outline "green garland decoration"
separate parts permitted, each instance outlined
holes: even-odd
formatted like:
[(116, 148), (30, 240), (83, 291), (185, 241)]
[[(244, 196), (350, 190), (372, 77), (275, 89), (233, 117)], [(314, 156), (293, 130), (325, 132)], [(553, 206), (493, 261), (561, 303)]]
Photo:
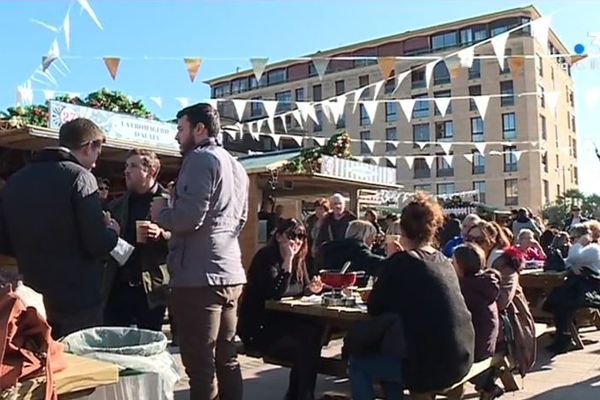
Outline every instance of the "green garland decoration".
[(352, 159), (350, 135), (346, 132), (338, 132), (329, 139), (325, 146), (303, 149), (298, 156), (290, 160), (287, 164), (282, 167), (282, 171), (293, 174), (312, 173), (318, 173), (320, 169), (321, 156), (330, 156), (345, 159)]

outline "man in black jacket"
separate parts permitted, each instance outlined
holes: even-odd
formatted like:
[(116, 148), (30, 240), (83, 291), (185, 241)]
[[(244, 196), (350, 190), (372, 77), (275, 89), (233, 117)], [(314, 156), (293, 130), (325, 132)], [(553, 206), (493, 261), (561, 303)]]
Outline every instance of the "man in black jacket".
[(103, 214), (96, 179), (90, 171), (95, 165), (105, 139), (101, 129), (90, 120), (79, 118), (64, 124), (59, 131), (59, 147), (47, 148), (40, 152), (31, 163), (10, 177), (2, 193), (1, 217), (2, 249), (16, 258), (24, 283), (42, 294), (53, 336), (57, 338), (82, 329), (99, 325), (102, 321), (101, 288), (104, 267), (102, 262), (117, 244), (120, 227), (114, 220), (106, 220)]
[(138, 328), (160, 331), (165, 315), (169, 276), (167, 271), (166, 262), (170, 233), (165, 231), (155, 224), (149, 222), (143, 230), (143, 244), (136, 241), (136, 221), (150, 221), (150, 208), (153, 197), (166, 195), (167, 191), (157, 181), (161, 163), (155, 153), (144, 150), (132, 150), (127, 157), (125, 168), (125, 178), (128, 191), (110, 204), (110, 211), (122, 228), (121, 237), (136, 248), (124, 266), (119, 267), (112, 261), (107, 271), (107, 279), (109, 294), (104, 321), (111, 326), (129, 326), (135, 323)]

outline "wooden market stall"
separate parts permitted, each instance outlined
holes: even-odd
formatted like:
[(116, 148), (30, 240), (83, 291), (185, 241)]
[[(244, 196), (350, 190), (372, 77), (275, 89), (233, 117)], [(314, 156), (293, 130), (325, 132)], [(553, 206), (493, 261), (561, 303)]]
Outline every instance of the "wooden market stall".
[(260, 228), (258, 214), (261, 208), (264, 198), (270, 195), (275, 198), (288, 200), (288, 204), (296, 204), (296, 208), (289, 210), (285, 217), (302, 218), (302, 202), (311, 202), (320, 197), (328, 197), (334, 193), (341, 193), (349, 198), (348, 210), (356, 213), (358, 205), (358, 193), (359, 189), (386, 190), (395, 190), (400, 188), (396, 183), (396, 169), (377, 166), (360, 162), (323, 155), (319, 157), (320, 162), (314, 168), (301, 172), (292, 173), (285, 167), (293, 160), (301, 155), (301, 150), (294, 149), (249, 156), (240, 158), (240, 162), (245, 167), (250, 179), (249, 200), (249, 212), (247, 224), (240, 238), (244, 266), (247, 268), (257, 250), (264, 245), (264, 236), (259, 233)]

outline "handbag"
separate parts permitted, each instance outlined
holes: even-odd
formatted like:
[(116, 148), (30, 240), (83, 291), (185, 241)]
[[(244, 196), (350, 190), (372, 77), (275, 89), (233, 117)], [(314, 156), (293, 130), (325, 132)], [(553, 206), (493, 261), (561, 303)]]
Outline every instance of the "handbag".
[(64, 356), (64, 346), (51, 338), (51, 329), (48, 324), (33, 307), (26, 307), (19, 297), (13, 292), (11, 284), (0, 287), (0, 390), (3, 391), (16, 386), (18, 382), (45, 375), (46, 384), (44, 398), (46, 400), (57, 400), (57, 393), (53, 378), (53, 374), (66, 368), (66, 360)]

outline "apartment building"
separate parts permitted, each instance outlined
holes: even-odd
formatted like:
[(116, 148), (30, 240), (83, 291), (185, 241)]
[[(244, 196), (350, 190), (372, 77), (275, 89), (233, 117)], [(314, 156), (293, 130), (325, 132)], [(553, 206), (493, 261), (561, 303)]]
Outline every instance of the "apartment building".
[[(490, 43), (475, 48), (475, 59), (471, 68), (461, 68), (456, 76), (451, 76), (445, 62), (436, 63), (430, 85), (426, 88), (424, 68), (414, 68), (397, 90), (394, 78), (387, 81), (376, 99), (417, 99), (411, 120), (407, 121), (397, 102), (380, 103), (375, 120), (371, 121), (364, 107), (360, 104), (353, 113), (354, 104), (349, 97), (343, 116), (337, 124), (327, 120), (321, 111), (317, 111), (318, 125), (309, 120), (302, 130), (290, 115), (285, 122), (289, 132), (325, 138), (340, 130), (346, 130), (354, 140), (352, 153), (365, 157), (365, 162), (373, 162), (372, 155), (381, 165), (394, 166), (385, 156), (416, 156), (411, 169), (401, 157), (396, 164), (398, 180), (408, 190), (425, 190), (439, 195), (478, 189), (480, 200), (490, 206), (506, 209), (522, 206), (538, 210), (566, 190), (578, 187), (577, 156), (577, 136), (571, 59), (557, 55), (570, 53), (553, 31), (549, 31), (547, 48), (542, 47), (527, 28), (509, 34), (504, 69), (500, 68)], [(320, 52), (306, 57), (332, 57), (323, 79), (319, 78), (312, 62), (308, 60), (290, 60), (268, 65), (260, 81), (256, 81), (253, 71), (249, 70), (208, 80), (213, 98), (229, 98), (279, 100), (277, 112), (294, 110), (296, 101), (320, 101), (384, 79), (375, 57), (422, 55), (445, 55), (541, 17), (536, 7), (527, 6), (422, 29)], [(246, 134), (241, 142), (229, 140), (228, 147), (266, 151), (297, 146), (296, 141), (283, 139), (276, 145), (269, 136), (261, 136), (258, 143)], [(468, 98), (452, 100), (446, 114), (442, 116), (432, 100), (419, 102), (418, 98), (494, 95), (507, 96), (491, 98), (484, 119), (479, 113), (474, 101)], [(260, 102), (248, 103), (244, 116), (245, 122), (266, 116)], [(415, 142), (453, 142), (451, 165), (442, 156), (442, 148), (434, 143), (421, 148)], [(426, 61), (409, 59), (396, 61), (395, 74), (420, 65)], [(556, 111), (550, 109), (544, 92), (560, 92)], [(222, 115), (234, 119), (236, 114), (230, 102), (219, 102)], [(529, 55), (518, 70), (508, 61), (511, 55)], [(487, 143), (485, 153), (479, 154), (474, 143)], [(370, 100), (374, 94), (369, 89), (362, 93), (361, 99)], [(422, 156), (437, 156), (431, 168)], [(372, 149), (360, 140), (378, 140)], [(472, 162), (463, 157), (463, 153), (472, 153)], [(281, 120), (275, 127), (283, 134)], [(537, 92), (541, 95), (518, 95)], [(334, 59), (348, 56), (354, 59)]]

